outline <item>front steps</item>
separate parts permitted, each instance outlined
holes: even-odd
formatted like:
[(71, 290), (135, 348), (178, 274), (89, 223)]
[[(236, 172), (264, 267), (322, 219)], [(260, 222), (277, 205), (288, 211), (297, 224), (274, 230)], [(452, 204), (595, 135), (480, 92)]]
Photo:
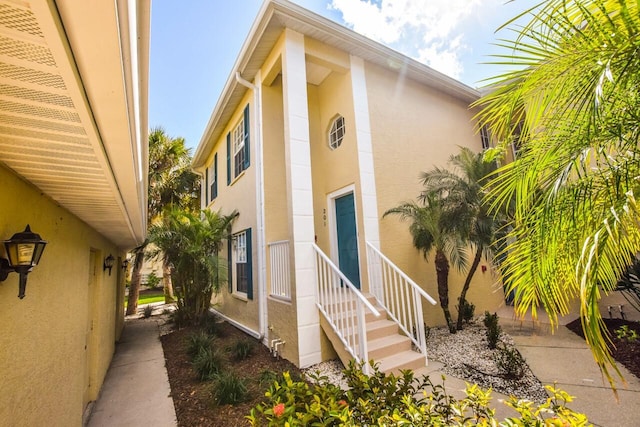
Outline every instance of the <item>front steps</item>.
[[(410, 339), (401, 333), (396, 323), (388, 319), (386, 311), (377, 305), (373, 297), (367, 296), (368, 300), (372, 303), (381, 314), (380, 317), (376, 317), (371, 313), (367, 313), (365, 317), (367, 336), (367, 344), (369, 359), (378, 364), (381, 372), (399, 374), (401, 370), (415, 370), (425, 367), (426, 361), (424, 354), (412, 350), (412, 344)], [(343, 364), (347, 366), (352, 358), (335, 332), (331, 327), (326, 319), (321, 315), (321, 326), (332, 343)], [(345, 317), (355, 317), (355, 313), (344, 313)]]

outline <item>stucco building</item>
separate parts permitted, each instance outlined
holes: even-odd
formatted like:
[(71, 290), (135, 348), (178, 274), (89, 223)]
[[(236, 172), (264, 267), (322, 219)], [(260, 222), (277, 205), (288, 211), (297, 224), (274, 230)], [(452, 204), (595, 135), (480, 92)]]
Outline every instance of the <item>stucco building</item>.
[[(285, 0), (266, 1), (241, 50), (195, 154), (192, 167), (203, 176), (202, 207), (227, 214), (235, 209), (240, 213), (233, 225), (232, 237), (221, 255), (229, 259), (229, 285), (215, 299), (216, 311), (256, 337), (284, 357), (303, 367), (339, 355), (343, 358), (376, 359), (386, 371), (424, 365), (422, 326), (443, 323), (442, 311), (429, 303), (428, 295), (437, 296), (434, 265), (413, 248), (407, 225), (396, 218), (381, 218), (385, 210), (417, 197), (420, 191), (419, 173), (442, 165), (463, 146), (478, 151), (483, 149), (470, 104), (480, 96), (477, 91), (401, 54)], [(479, 312), (499, 306), (505, 297), (489, 267), (475, 276), (468, 298)], [(452, 309), (464, 278), (452, 270), (451, 283)]]
[[(0, 424), (15, 426), (81, 426), (86, 408), (97, 397), (124, 322), (124, 279), (121, 265), (127, 250), (143, 242), (146, 233), (147, 137), (147, 97), (149, 25), (149, 2), (128, 0), (90, 2), (65, 0), (18, 1), (0, 0), (0, 240), (6, 240), (29, 224), (47, 243), (39, 263), (27, 276), (26, 295), (18, 299), (18, 273), (11, 272), (0, 286)], [(103, 267), (110, 254), (114, 262), (112, 269)], [(3, 246), (0, 257), (7, 257)]]

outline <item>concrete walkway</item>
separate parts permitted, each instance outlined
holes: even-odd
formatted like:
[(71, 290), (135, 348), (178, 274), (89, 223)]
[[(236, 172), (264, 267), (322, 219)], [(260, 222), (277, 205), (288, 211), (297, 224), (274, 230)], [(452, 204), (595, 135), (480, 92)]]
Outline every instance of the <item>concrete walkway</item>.
[[(507, 306), (498, 312), (502, 329), (512, 337), (518, 349), (538, 379), (544, 384), (554, 384), (576, 398), (568, 406), (573, 410), (586, 414), (589, 420), (594, 426), (617, 427), (640, 426), (640, 380), (623, 367), (619, 366), (626, 383), (617, 382), (616, 386), (618, 394), (617, 398), (606, 380), (602, 375), (585, 341), (563, 326), (554, 331), (550, 329), (548, 321), (542, 313), (536, 322), (529, 319), (521, 321), (514, 318), (512, 308)], [(563, 325), (573, 319), (564, 319), (559, 322)]]
[(158, 322), (153, 318), (141, 320), (127, 319), (121, 339), (116, 346), (116, 351), (110, 367), (108, 371), (98, 399), (94, 405), (87, 426), (92, 427), (131, 427), (135, 426), (172, 427), (177, 425), (176, 416), (166, 369), (164, 355), (159, 336)]

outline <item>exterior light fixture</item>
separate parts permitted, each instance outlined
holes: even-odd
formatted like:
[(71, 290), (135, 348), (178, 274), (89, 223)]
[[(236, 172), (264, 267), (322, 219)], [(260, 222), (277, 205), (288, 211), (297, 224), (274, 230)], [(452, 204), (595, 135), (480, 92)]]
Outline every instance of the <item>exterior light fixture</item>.
[(11, 239), (3, 241), (8, 259), (0, 258), (0, 281), (5, 281), (11, 271), (19, 273), (19, 291), (18, 298), (24, 299), (28, 274), (39, 262), (47, 242), (41, 239), (40, 235), (32, 232), (28, 224), (24, 231), (13, 235)]
[(108, 269), (109, 271), (109, 276), (111, 276), (111, 270), (114, 264), (115, 258), (113, 257), (114, 256), (110, 254), (104, 259), (103, 266), (103, 271)]
[(123, 271), (126, 271), (128, 267), (129, 261), (129, 259), (127, 258), (125, 258), (122, 263), (122, 267)]

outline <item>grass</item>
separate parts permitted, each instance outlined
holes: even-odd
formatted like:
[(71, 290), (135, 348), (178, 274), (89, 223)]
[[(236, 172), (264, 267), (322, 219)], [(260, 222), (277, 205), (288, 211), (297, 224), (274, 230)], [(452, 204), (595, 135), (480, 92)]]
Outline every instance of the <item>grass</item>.
[[(138, 305), (147, 304), (157, 302), (164, 302), (165, 298), (162, 288), (156, 292), (141, 295), (138, 300)], [(125, 297), (125, 308), (127, 307), (128, 303), (127, 299)]]

